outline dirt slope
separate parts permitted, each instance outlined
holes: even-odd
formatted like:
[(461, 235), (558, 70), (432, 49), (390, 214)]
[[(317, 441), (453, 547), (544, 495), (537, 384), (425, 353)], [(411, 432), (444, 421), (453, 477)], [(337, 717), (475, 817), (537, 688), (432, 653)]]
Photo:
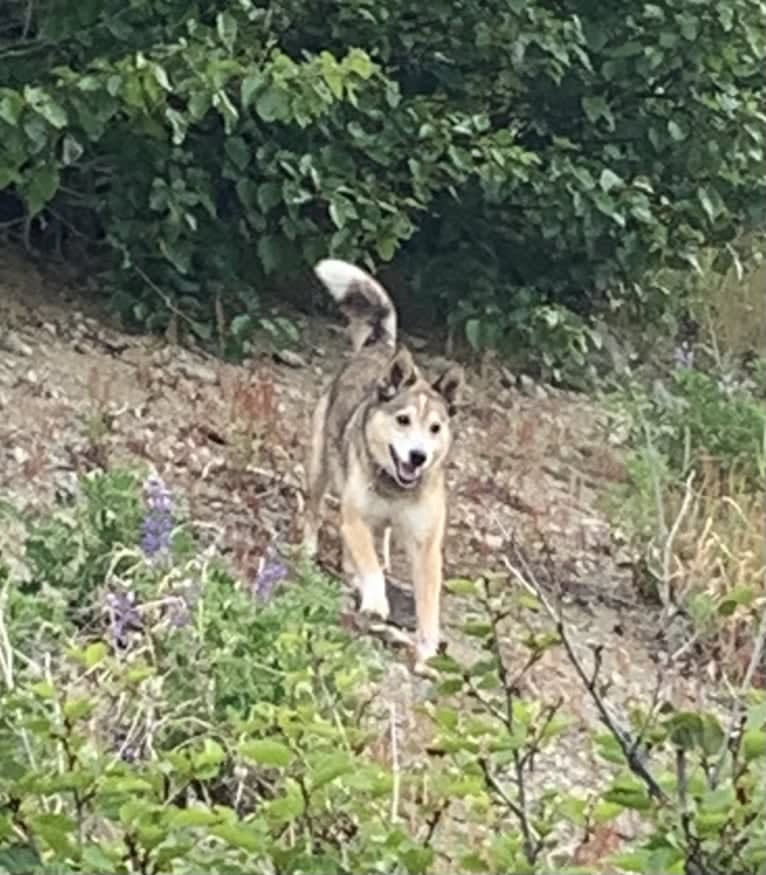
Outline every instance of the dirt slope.
[[(155, 338), (126, 336), (82, 309), (82, 299), (57, 271), (42, 271), (15, 253), (0, 250), (0, 493), (36, 507), (71, 489), (77, 474), (99, 465), (135, 459), (149, 460), (187, 502), (193, 517), (219, 529), (244, 574), (252, 574), (269, 542), (295, 540), (302, 501), (302, 462), (309, 412), (322, 384), (348, 350), (339, 326), (317, 321), (304, 324), (303, 366), (284, 365), (265, 355), (246, 366), (227, 365)], [(446, 551), (447, 574), (454, 577), (501, 570), (507, 539), (512, 533), (534, 565), (547, 548), (564, 594), (568, 620), (587, 657), (588, 642), (604, 644), (604, 672), (613, 679), (609, 697), (617, 707), (652, 698), (656, 676), (656, 616), (638, 598), (616, 558), (618, 551), (608, 524), (597, 508), (599, 493), (623, 472), (617, 451), (609, 445), (600, 412), (587, 398), (528, 384), (522, 393), (504, 369), (489, 364), (482, 373), (470, 372), (467, 410), (462, 414), (451, 472), (453, 499)], [(564, 654), (555, 649), (529, 674), (530, 691), (547, 701), (563, 696), (565, 708), (579, 719), (558, 755), (539, 768), (541, 785), (552, 775), (576, 785), (594, 782), (594, 766), (582, 743), (584, 729), (596, 718)], [(429, 694), (427, 682), (413, 680), (393, 654), (389, 695), (400, 704), (403, 737), (413, 751), (422, 743), (420, 728), (409, 704)], [(453, 653), (471, 650), (456, 627), (468, 608), (459, 598), (445, 598), (444, 632)], [(700, 695), (700, 684), (692, 678), (670, 677), (662, 694), (679, 702)], [(337, 534), (330, 520), (321, 555), (330, 567), (337, 561)], [(506, 644), (512, 654), (524, 655), (511, 627)], [(406, 571), (395, 556), (394, 576), (406, 580)], [(437, 369), (439, 361), (422, 355), (427, 369)]]

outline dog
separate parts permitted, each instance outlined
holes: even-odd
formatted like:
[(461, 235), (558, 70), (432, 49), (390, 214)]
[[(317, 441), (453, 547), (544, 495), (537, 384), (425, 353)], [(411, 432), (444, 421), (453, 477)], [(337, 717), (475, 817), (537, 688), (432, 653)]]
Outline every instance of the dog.
[(440, 601), (447, 500), (445, 470), (452, 443), (451, 423), (466, 383), (462, 367), (451, 365), (431, 384), (418, 369), (409, 350), (397, 344), (397, 313), (390, 297), (381, 284), (361, 268), (340, 260), (324, 259), (315, 266), (315, 273), (347, 318), (353, 354), (318, 401), (313, 415), (311, 441), (307, 467), (308, 494), (305, 509), (303, 544), (306, 555), (316, 556), (324, 496), (331, 490), (340, 498), (343, 569), (360, 593), (360, 611), (386, 619), (389, 613), (384, 574), (376, 552), (375, 539), (383, 532), (387, 568), (389, 528), (407, 550), (416, 603), (415, 671), (428, 674), (427, 663), (438, 651), (440, 640)]

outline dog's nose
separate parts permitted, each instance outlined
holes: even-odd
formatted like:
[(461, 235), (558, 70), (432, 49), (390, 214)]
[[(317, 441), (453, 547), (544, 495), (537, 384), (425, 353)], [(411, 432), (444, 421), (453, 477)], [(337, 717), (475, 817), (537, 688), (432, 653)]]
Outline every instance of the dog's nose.
[(409, 454), (409, 462), (414, 468), (418, 468), (424, 465), (427, 459), (426, 454), (420, 450), (411, 450)]

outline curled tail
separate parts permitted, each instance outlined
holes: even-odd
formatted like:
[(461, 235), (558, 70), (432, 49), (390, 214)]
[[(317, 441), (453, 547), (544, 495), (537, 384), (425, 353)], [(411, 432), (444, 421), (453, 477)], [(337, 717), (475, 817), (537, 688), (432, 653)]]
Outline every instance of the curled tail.
[(397, 320), (395, 308), (388, 294), (380, 284), (361, 268), (341, 260), (324, 259), (315, 266), (314, 271), (348, 319), (353, 348), (355, 353), (364, 347), (379, 343), (392, 347), (396, 346)]

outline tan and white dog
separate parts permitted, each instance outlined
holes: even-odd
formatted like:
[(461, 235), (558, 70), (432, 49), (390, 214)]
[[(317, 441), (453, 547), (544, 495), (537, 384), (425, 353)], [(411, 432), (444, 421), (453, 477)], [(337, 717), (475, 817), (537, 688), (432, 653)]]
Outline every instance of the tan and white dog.
[(349, 363), (341, 369), (318, 403), (313, 418), (303, 548), (311, 555), (316, 553), (324, 495), (331, 489), (340, 498), (344, 572), (350, 575), (361, 596), (360, 610), (386, 618), (389, 612), (384, 575), (375, 549), (375, 538), (390, 527), (409, 555), (417, 615), (415, 666), (419, 672), (438, 649), (443, 540), (446, 514), (445, 466), (452, 440), (451, 424), (465, 379), (459, 366), (451, 366), (432, 384), (423, 377), (406, 348), (397, 347), (397, 314), (386, 290), (364, 270), (340, 260), (328, 259), (317, 263), (314, 271), (348, 318), (353, 350)]

